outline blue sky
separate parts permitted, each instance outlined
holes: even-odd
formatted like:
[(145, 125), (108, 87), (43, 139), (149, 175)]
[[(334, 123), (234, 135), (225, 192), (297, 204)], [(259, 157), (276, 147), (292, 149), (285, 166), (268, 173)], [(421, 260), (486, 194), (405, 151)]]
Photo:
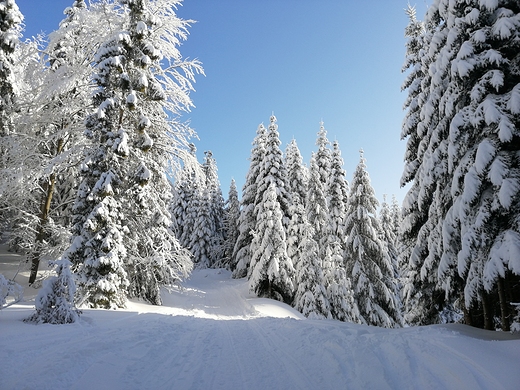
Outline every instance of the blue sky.
[[(349, 183), (359, 159), (359, 149), (363, 148), (369, 173), (378, 199), (395, 194), (400, 202), (407, 190), (398, 188), (402, 171), (405, 142), (400, 140), (401, 123), (404, 116), (402, 107), (406, 94), (400, 91), (404, 76), (401, 72), (405, 51), (404, 29), (408, 21), (404, 11), (409, 0), (323, 0), (319, 2), (307, 0), (185, 0), (178, 13), (181, 18), (196, 20), (190, 31), (190, 36), (180, 49), (184, 56), (201, 60), (207, 76), (198, 78), (192, 98), (197, 108), (184, 115), (201, 139), (196, 142), (200, 162), (205, 150), (211, 150), (217, 161), (223, 194), (227, 197), (230, 181), (234, 176), (240, 192), (248, 169), (251, 144), (259, 122), (267, 125), (272, 111), (277, 116), (282, 150), (295, 137), (306, 163), (316, 149), (315, 142), (320, 122), (324, 121), (329, 140), (339, 142)], [(70, 6), (74, 0), (16, 0), (25, 18), (26, 29), (24, 36), (29, 37), (41, 31), (50, 32), (57, 28), (65, 7)], [(416, 4), (419, 19), (423, 19), (428, 3), (419, 0)]]

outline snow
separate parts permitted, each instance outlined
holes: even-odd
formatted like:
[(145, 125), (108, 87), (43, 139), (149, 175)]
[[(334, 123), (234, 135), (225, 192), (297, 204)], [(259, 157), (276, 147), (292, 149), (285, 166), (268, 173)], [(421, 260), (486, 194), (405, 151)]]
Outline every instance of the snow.
[[(223, 270), (197, 269), (184, 285), (163, 292), (164, 306), (155, 306), (132, 300), (124, 310), (84, 309), (79, 323), (64, 325), (35, 325), (21, 322), (34, 312), (34, 297), (38, 291), (27, 286), (28, 271), (19, 272), (15, 280), (25, 287), (26, 302), (16, 304), (0, 311), (0, 389), (6, 389), (173, 389), (339, 389), (344, 388), (397, 389), (515, 389), (520, 382), (520, 335), (480, 330), (461, 325), (444, 325), (395, 329), (386, 329), (329, 320), (309, 320), (284, 303), (249, 295), (246, 279), (232, 279), (230, 272)], [(0, 257), (0, 273), (11, 279), (18, 269), (19, 256), (7, 254)]]

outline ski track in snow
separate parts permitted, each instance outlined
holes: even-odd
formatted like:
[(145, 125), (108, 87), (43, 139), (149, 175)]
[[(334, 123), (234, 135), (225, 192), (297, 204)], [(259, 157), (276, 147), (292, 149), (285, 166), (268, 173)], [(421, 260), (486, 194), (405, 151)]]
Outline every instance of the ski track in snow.
[[(473, 329), (458, 325), (431, 326), (400, 329), (387, 329), (323, 320), (308, 320), (290, 307), (278, 302), (249, 296), (246, 280), (231, 280), (229, 272), (221, 270), (197, 270), (183, 286), (163, 293), (164, 306), (158, 307), (135, 301), (130, 302), (128, 309), (114, 311), (85, 309), (79, 323), (61, 326), (24, 324), (21, 320), (29, 316), (33, 309), (31, 300), (0, 311), (0, 389), (78, 389), (227, 389), (395, 389), (520, 389), (520, 340), (518, 336)], [(26, 273), (22, 273), (20, 279), (26, 278)]]

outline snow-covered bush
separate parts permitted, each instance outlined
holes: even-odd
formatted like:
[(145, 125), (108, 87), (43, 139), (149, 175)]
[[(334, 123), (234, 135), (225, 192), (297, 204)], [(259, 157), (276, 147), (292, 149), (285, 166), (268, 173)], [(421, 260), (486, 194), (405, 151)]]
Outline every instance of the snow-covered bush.
[(67, 260), (58, 260), (50, 263), (56, 266), (57, 277), (56, 275), (44, 281), (43, 285), (38, 294), (35, 302), (36, 312), (24, 321), (26, 322), (60, 324), (72, 323), (78, 321), (81, 311), (75, 308), (74, 300), (74, 296), (76, 289), (73, 276), (70, 269), (71, 262)]
[[(0, 309), (2, 309), (20, 301), (23, 299), (23, 289), (20, 285), (15, 282), (11, 280), (6, 279), (1, 273), (0, 276)], [(13, 299), (8, 302), (7, 298), (7, 297), (12, 295)]]

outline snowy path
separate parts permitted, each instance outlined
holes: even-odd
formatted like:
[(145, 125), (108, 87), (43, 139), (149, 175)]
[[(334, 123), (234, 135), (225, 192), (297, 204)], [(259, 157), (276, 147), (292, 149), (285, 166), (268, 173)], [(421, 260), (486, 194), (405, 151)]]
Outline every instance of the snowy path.
[(45, 325), (35, 326), (21, 322), (32, 310), (29, 302), (0, 311), (0, 389), (285, 389), (520, 389), (520, 340), (508, 334), (482, 331), (462, 326), (435, 326), (392, 330), (328, 321), (313, 321), (305, 319), (291, 308), (278, 302), (249, 297), (245, 280), (232, 280), (226, 271), (204, 270), (195, 272), (184, 288), (164, 295), (164, 306), (156, 307), (132, 301), (128, 309), (119, 311), (85, 310), (80, 324), (61, 326)]

